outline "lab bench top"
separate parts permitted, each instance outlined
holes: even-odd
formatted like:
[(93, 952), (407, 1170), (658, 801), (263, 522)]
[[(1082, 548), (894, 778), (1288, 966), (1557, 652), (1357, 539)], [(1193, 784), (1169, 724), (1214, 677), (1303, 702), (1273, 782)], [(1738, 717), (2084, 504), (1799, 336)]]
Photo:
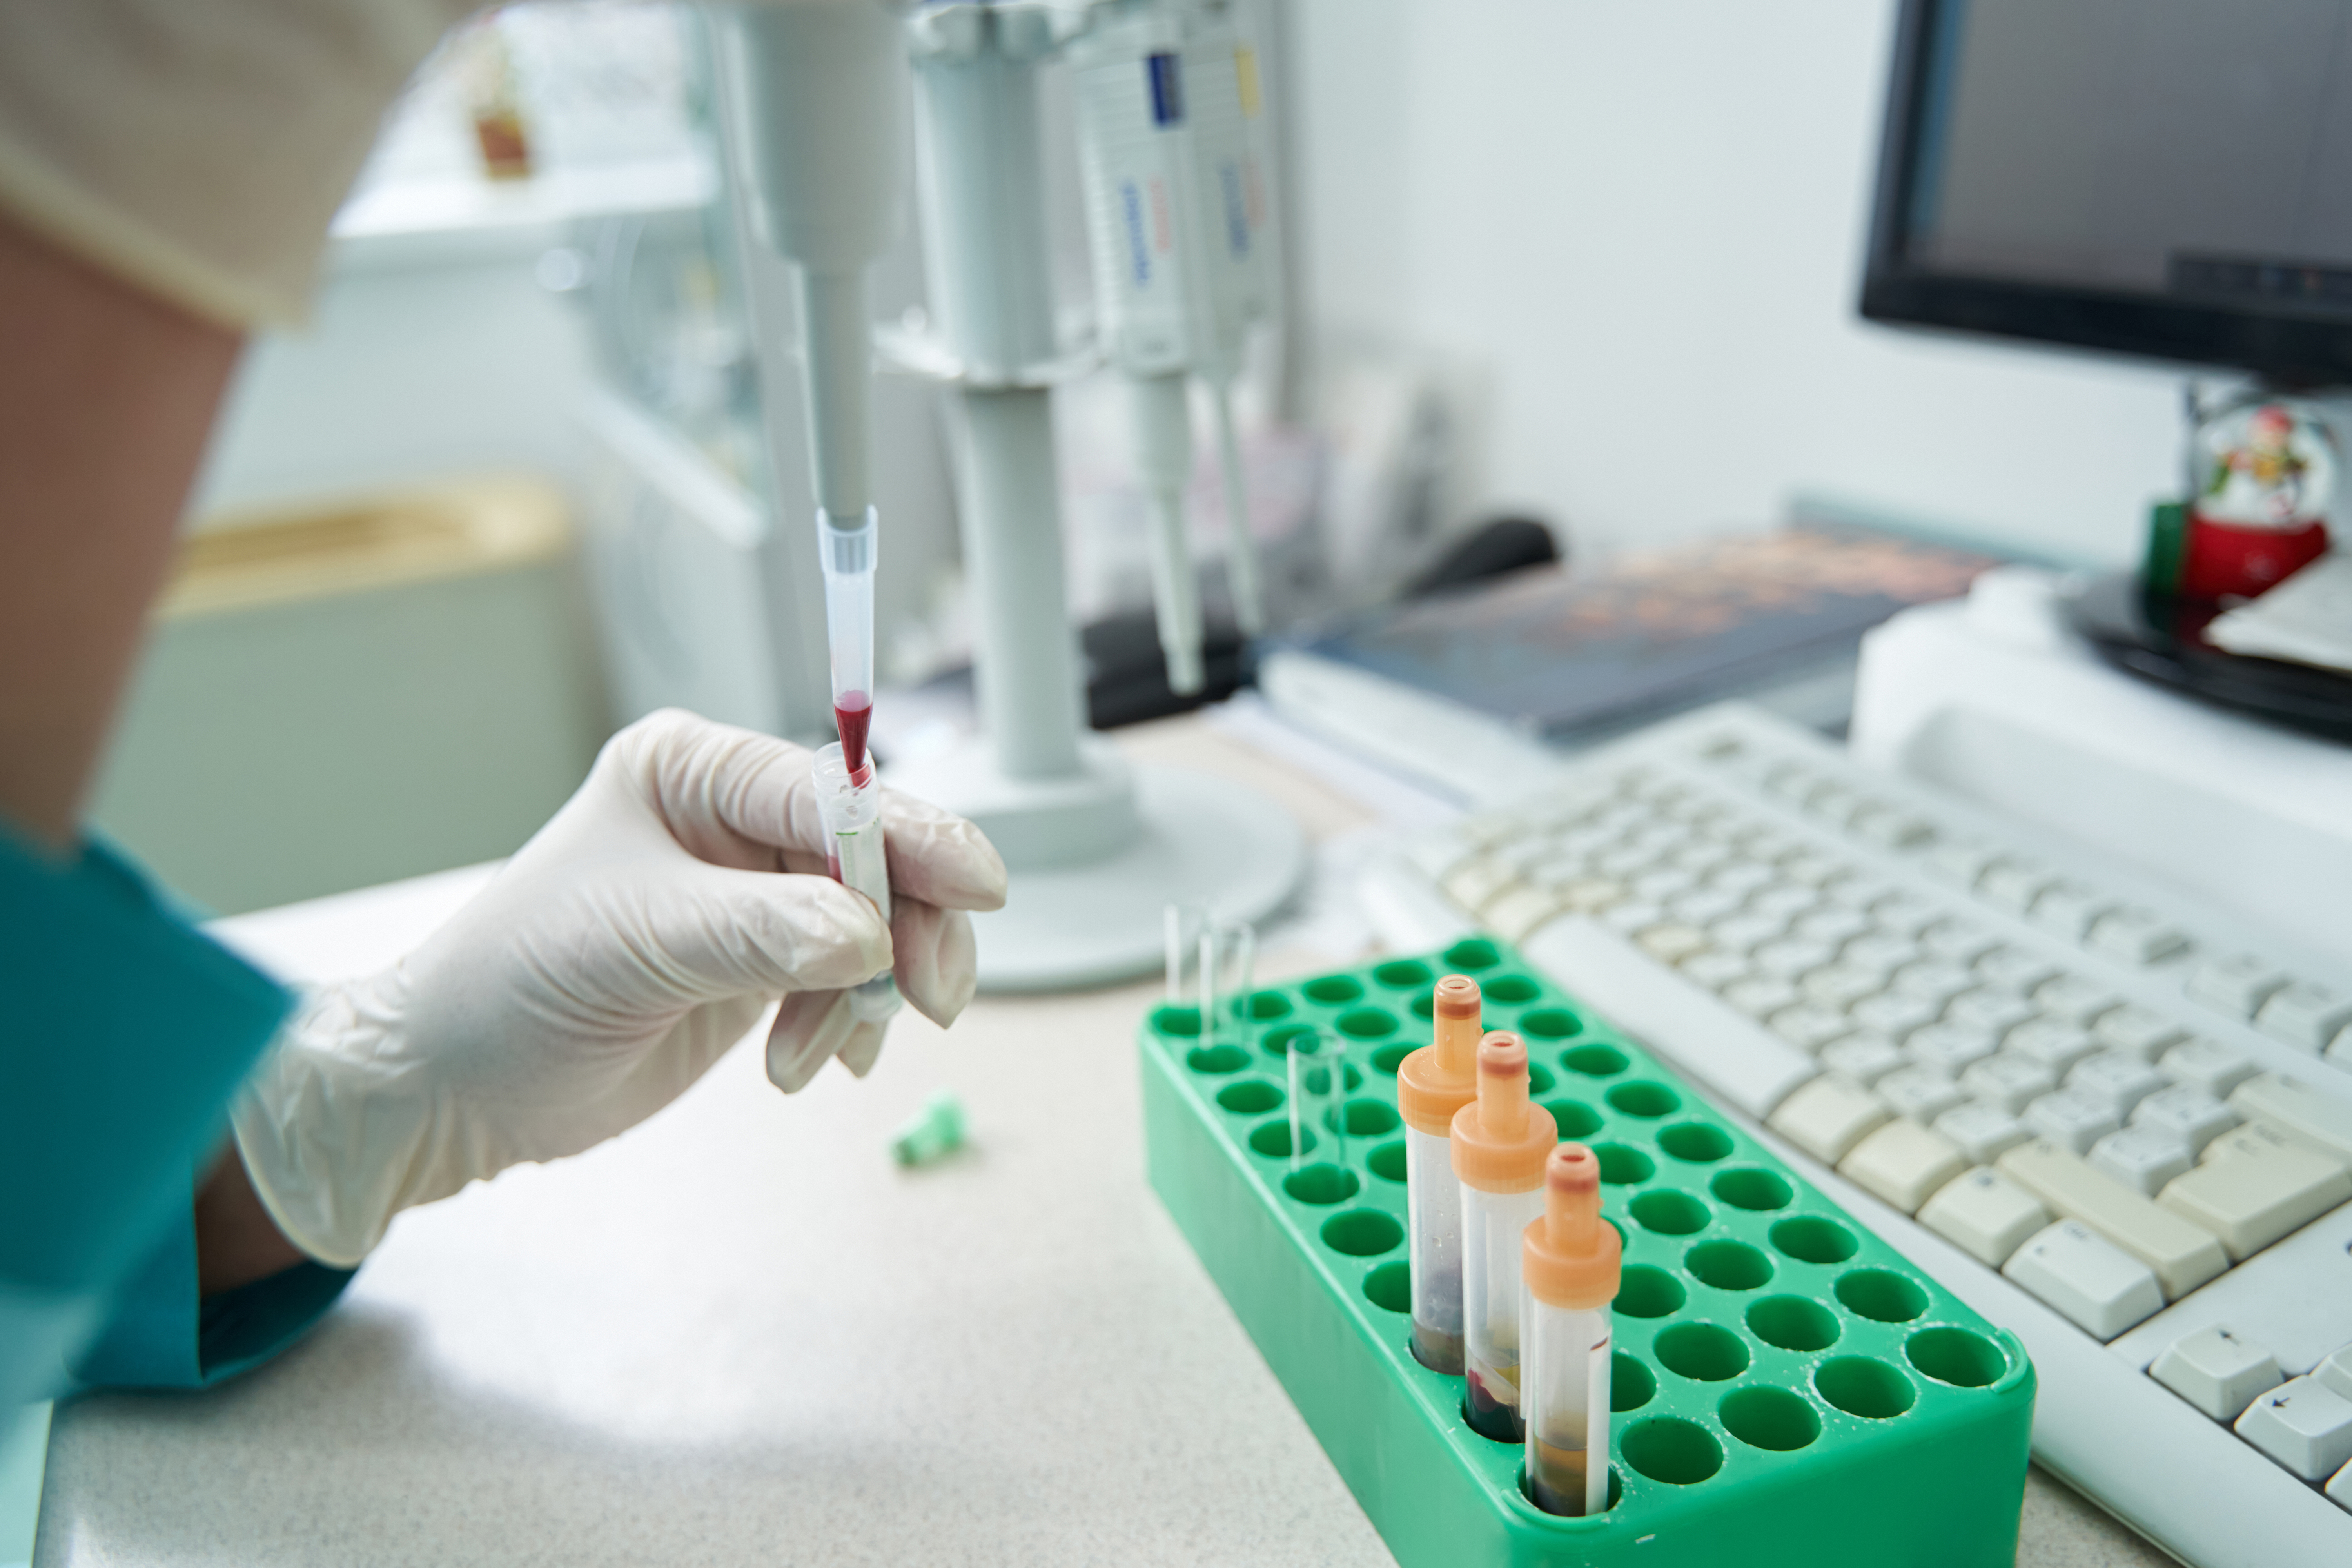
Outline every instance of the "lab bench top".
[[(308, 1339), (257, 1373), (199, 1395), (86, 1397), (56, 1412), (37, 1565), (520, 1563), (1388, 1563), (1387, 1551), (1144, 1181), (1133, 1033), (1155, 984), (1063, 996), (978, 999), (950, 1032), (904, 1012), (867, 1080), (831, 1068), (792, 1098), (768, 1085), (756, 1045), (733, 1051), (682, 1099), (630, 1133), (571, 1160), (518, 1169), (399, 1219), (337, 1308)], [(396, 957), (488, 879), (474, 868), (230, 921), (233, 938), (299, 980), (362, 972)], [(1132, 751), (1266, 785), (1320, 837), (1368, 821), (1366, 812), (1192, 720), (1122, 732)], [(2169, 1560), (2038, 1468), (2029, 1479), (2021, 1563), (2044, 1568), (2119, 1568)], [(970, 1142), (931, 1168), (898, 1170), (887, 1153), (890, 1133), (941, 1087), (964, 1101)], [(1268, 955), (1269, 973), (1312, 966), (1297, 953)]]

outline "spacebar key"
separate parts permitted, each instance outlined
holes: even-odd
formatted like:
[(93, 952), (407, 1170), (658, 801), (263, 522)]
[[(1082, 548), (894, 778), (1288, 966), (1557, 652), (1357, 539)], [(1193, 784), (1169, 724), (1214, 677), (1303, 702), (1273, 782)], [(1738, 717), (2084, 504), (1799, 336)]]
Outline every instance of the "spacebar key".
[(1658, 1054), (1752, 1116), (1764, 1119), (1791, 1091), (1818, 1074), (1819, 1067), (1810, 1057), (1645, 952), (1630, 941), (1579, 915), (1552, 921), (1520, 945), (1525, 956), (1550, 978)]

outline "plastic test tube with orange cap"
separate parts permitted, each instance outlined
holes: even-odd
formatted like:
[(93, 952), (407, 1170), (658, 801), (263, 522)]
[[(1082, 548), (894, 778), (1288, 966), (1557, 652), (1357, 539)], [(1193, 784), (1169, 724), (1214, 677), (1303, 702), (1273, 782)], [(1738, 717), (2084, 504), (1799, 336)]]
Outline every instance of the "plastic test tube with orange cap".
[(1433, 991), (1433, 1043), (1407, 1056), (1398, 1071), (1398, 1105), (1405, 1125), (1413, 1352), (1433, 1371), (1457, 1376), (1464, 1373), (1462, 1223), (1461, 1186), (1451, 1163), (1451, 1131), (1455, 1113), (1475, 1098), (1481, 1011), (1480, 987), (1467, 976), (1454, 974), (1439, 979)]
[(1476, 1095), (1454, 1118), (1450, 1138), (1453, 1167), (1461, 1183), (1463, 1209), (1465, 1416), (1475, 1429), (1501, 1442), (1523, 1439), (1519, 1389), (1522, 1237), (1528, 1226), (1545, 1213), (1545, 1162), (1557, 1142), (1557, 1126), (1549, 1111), (1530, 1103), (1527, 1048), (1516, 1033), (1486, 1034), (1478, 1047)]
[(1608, 1454), (1611, 1409), (1612, 1303), (1619, 1289), (1622, 1242), (1614, 1227), (1601, 1220), (1598, 1158), (1582, 1143), (1564, 1143), (1552, 1150), (1546, 1163), (1543, 1215), (1527, 1226), (1522, 1237), (1521, 1378), (1528, 1490), (1538, 1506), (1553, 1514), (1581, 1515), (1604, 1511), (1608, 1505)]

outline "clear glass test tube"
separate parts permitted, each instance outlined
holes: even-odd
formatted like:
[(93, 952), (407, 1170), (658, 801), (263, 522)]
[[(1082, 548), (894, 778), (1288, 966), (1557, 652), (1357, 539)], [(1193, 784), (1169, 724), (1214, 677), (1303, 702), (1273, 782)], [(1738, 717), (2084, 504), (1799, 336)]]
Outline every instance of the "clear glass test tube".
[(1345, 1163), (1344, 1100), (1346, 1066), (1343, 1039), (1334, 1033), (1313, 1028), (1290, 1040), (1287, 1049), (1292, 1163), (1295, 1169), (1316, 1160), (1332, 1163)]
[[(839, 742), (829, 742), (816, 751), (814, 770), (821, 816), (827, 833), (828, 870), (835, 879), (871, 901), (887, 922), (892, 912), (883, 826), (879, 819), (880, 790), (868, 768), (862, 781), (853, 777)], [(892, 975), (887, 971), (851, 989), (851, 1007), (857, 1017), (869, 1022), (886, 1021), (898, 1010), (901, 1000)]]
[(1199, 942), (1198, 970), (1203, 1039), (1212, 1043), (1222, 1038), (1241, 1037), (1245, 1031), (1250, 995), (1254, 985), (1255, 929), (1248, 922), (1212, 921), (1202, 923)]
[(1171, 903), (1164, 907), (1165, 969), (1165, 1003), (1174, 1007), (1195, 1004), (1194, 987), (1200, 941), (1206, 921), (1205, 910), (1196, 905)]

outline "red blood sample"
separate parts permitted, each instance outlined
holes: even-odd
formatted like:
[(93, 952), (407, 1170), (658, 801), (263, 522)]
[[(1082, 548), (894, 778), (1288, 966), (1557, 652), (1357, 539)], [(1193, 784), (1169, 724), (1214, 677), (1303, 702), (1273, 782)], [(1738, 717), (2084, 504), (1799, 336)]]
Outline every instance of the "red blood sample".
[(862, 783), (867, 772), (866, 743), (872, 704), (870, 696), (860, 689), (841, 693), (835, 703), (835, 713), (845, 765), (855, 782)]

